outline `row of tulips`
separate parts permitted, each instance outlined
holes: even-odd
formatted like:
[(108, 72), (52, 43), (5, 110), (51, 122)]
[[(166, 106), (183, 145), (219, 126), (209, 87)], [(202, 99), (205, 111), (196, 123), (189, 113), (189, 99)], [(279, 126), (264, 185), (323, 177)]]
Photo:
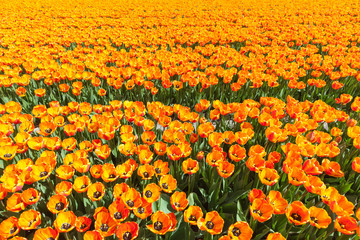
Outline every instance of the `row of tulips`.
[[(189, 239), (216, 236), (225, 239), (250, 239), (253, 235), (260, 239), (270, 231), (280, 232), (269, 235), (268, 239), (279, 239), (283, 237), (305, 236), (311, 232), (321, 238), (338, 234), (351, 235), (357, 230), (354, 196), (360, 187), (360, 183), (357, 174), (360, 170), (359, 145), (359, 128), (357, 124), (360, 98), (348, 96), (335, 105), (339, 109), (348, 104), (350, 111), (339, 110), (321, 101), (298, 101), (288, 95), (287, 102), (274, 98), (262, 97), (259, 102), (249, 99), (241, 103), (225, 103), (202, 99), (194, 107), (195, 111), (178, 104), (170, 106), (157, 102), (150, 102), (145, 106), (142, 102), (112, 101), (107, 105), (71, 102), (64, 106), (54, 100), (48, 107), (41, 105), (34, 106), (30, 114), (22, 113), (22, 105), (12, 101), (0, 106), (1, 114), (1, 127), (0, 156), (2, 160), (1, 191), (4, 218), (1, 236), (7, 238), (20, 234), (24, 237), (45, 233), (79, 239), (89, 235), (94, 239), (113, 236), (123, 239), (161, 235), (174, 239), (185, 234)], [(313, 227), (300, 227), (309, 222)], [(289, 221), (282, 223), (282, 215)]]
[[(130, 7), (99, 5), (110, 12), (105, 15), (95, 10), (96, 2), (85, 6), (76, 2), (71, 4), (71, 21), (65, 21), (69, 13), (59, 1), (41, 0), (38, 6), (32, 4), (16, 13), (7, 15), (1, 28), (0, 55), (0, 82), (3, 103), (13, 100), (20, 102), (28, 112), (34, 104), (45, 104), (57, 98), (62, 105), (72, 101), (87, 101), (93, 104), (104, 104), (104, 98), (114, 100), (118, 94), (132, 100), (140, 98), (144, 101), (160, 101), (166, 104), (181, 104), (191, 107), (201, 98), (213, 98), (214, 94), (224, 102), (242, 101), (248, 98), (258, 100), (262, 96), (275, 96), (284, 100), (288, 94), (303, 100), (313, 100), (321, 99), (331, 104), (340, 94), (355, 95), (359, 90), (359, 28), (357, 22), (356, 1), (351, 1), (354, 7), (346, 11), (342, 3), (334, 4), (334, 8), (330, 8), (327, 1), (318, 2), (315, 10), (302, 1), (297, 7), (279, 0), (286, 9), (286, 21), (279, 5), (269, 7), (264, 3), (243, 3), (244, 9), (234, 9), (232, 4), (219, 5), (213, 8), (203, 3), (196, 3), (203, 7), (190, 9), (182, 4), (158, 17), (158, 6), (151, 3), (135, 4)], [(42, 12), (46, 10), (50, 13), (34, 17), (34, 12)], [(116, 10), (122, 11), (126, 18), (115, 14)], [(316, 18), (316, 23), (307, 19), (307, 15)], [(55, 25), (46, 23), (55, 20)], [(225, 90), (228, 94), (219, 94)]]

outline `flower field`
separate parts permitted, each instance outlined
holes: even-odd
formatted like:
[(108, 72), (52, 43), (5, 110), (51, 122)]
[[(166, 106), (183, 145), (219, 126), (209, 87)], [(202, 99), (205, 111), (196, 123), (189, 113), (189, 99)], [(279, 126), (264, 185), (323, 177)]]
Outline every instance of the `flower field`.
[(133, 240), (227, 240), (231, 239), (302, 240), (306, 239), (335, 240), (360, 239), (360, 129), (360, 1), (341, 1), (328, 0), (291, 2), (285, 0), (193, 1), (55, 0), (21, 1), (15, 0), (0, 2), (0, 192), (0, 239), (28, 240)]

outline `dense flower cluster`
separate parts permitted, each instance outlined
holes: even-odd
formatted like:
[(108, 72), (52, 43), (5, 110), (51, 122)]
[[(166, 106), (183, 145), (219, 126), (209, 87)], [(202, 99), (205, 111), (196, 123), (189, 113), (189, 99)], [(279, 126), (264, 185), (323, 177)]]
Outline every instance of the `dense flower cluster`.
[(216, 239), (220, 240), (249, 239), (281, 240), (285, 239), (336, 238), (342, 235), (360, 235), (360, 209), (357, 205), (360, 186), (360, 95), (360, 67), (359, 2), (351, 1), (346, 3), (326, 1), (289, 3), (282, 0), (254, 2), (250, 1), (198, 1), (179, 3), (175, 1), (141, 1), (43, 0), (35, 1), (0, 3), (3, 14), (0, 33), (0, 239), (68, 240), (137, 239)]

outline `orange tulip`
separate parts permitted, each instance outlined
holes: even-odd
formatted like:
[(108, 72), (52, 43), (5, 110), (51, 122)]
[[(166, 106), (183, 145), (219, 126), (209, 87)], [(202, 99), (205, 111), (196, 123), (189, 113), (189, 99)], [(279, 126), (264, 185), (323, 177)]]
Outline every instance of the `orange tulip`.
[(309, 221), (311, 225), (316, 227), (320, 229), (321, 228), (327, 228), (328, 226), (332, 221), (331, 217), (330, 217), (326, 211), (326, 210), (319, 208), (313, 206), (309, 208), (310, 214), (310, 219)]
[(151, 217), (153, 224), (145, 226), (150, 230), (150, 231), (156, 234), (163, 235), (170, 231), (174, 231), (176, 228), (177, 221), (175, 217), (174, 213), (172, 213), (166, 214), (161, 211), (156, 211)]
[(72, 211), (68, 211), (66, 212), (60, 212), (57, 216), (54, 222), (54, 226), (57, 231), (62, 232), (68, 232), (75, 228), (75, 225), (77, 217), (75, 215)]
[(252, 230), (247, 222), (240, 222), (240, 221), (231, 225), (228, 230), (228, 235), (230, 238), (231, 239), (246, 240), (250, 240), (251, 239), (253, 234), (253, 230)]
[(127, 222), (119, 225), (116, 230), (116, 236), (121, 240), (132, 240), (137, 238), (139, 233), (139, 227), (137, 223), (135, 222)]
[(299, 201), (295, 201), (291, 203), (286, 210), (286, 215), (290, 223), (294, 223), (296, 225), (302, 225), (308, 222), (310, 218), (310, 214), (309, 210), (305, 207), (303, 203)]
[(220, 234), (222, 230), (224, 225), (224, 221), (217, 211), (211, 211), (213, 212), (208, 212), (205, 216), (205, 218), (200, 217), (197, 222), (197, 224), (200, 230), (209, 232), (212, 235)]
[(256, 197), (250, 206), (250, 212), (253, 218), (254, 218), (260, 222), (264, 222), (270, 219), (271, 218), (274, 211), (273, 206), (266, 201), (265, 199), (257, 198)]

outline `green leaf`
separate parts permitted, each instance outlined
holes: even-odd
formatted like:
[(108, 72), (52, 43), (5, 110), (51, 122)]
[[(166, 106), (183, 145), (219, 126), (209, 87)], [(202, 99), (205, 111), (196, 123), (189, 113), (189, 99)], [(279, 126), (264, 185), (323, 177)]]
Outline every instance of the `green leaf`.
[(236, 219), (236, 221), (245, 221), (246, 223), (246, 218), (241, 206), (240, 201), (238, 201), (237, 204)]
[(174, 212), (174, 210), (171, 205), (170, 201), (170, 197), (169, 196), (165, 194), (161, 194), (159, 199), (157, 203), (158, 205), (158, 210), (159, 210), (167, 214), (167, 213)]
[(198, 206), (202, 208), (204, 210), (205, 208), (203, 206), (196, 193), (190, 193), (188, 196), (189, 206)]
[(252, 239), (254, 240), (257, 240), (264, 239), (264, 237), (270, 233), (270, 229), (264, 229), (263, 231), (255, 236), (256, 237)]
[(346, 184), (340, 185), (339, 189), (338, 191), (342, 194), (346, 194), (351, 188), (351, 186), (355, 183), (348, 183)]
[(237, 191), (233, 193), (232, 193), (230, 197), (226, 199), (225, 203), (236, 202), (237, 200), (242, 198), (243, 197), (248, 195), (249, 191), (250, 190), (243, 191), (245, 190), (239, 190)]
[(171, 234), (169, 239), (178, 240), (191, 240), (195, 239), (195, 235), (193, 231), (190, 228), (189, 223), (187, 223), (183, 221), (183, 217), (182, 216), (177, 226), (177, 229)]

